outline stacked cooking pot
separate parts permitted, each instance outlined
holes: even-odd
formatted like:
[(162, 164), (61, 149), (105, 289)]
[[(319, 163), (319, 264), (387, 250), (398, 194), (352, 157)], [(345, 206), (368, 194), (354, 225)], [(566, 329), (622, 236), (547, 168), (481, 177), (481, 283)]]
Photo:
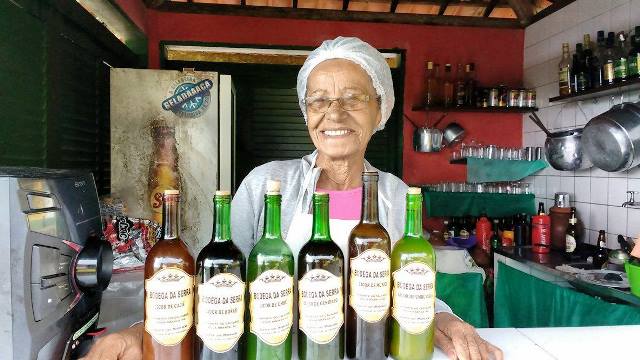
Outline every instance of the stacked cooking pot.
[(638, 103), (624, 103), (613, 107), (609, 110), (591, 119), (584, 128), (551, 133), (544, 127), (539, 119), (533, 114), (532, 120), (538, 124), (547, 134), (545, 148), (548, 162), (554, 169), (569, 171), (584, 169), (594, 166), (609, 172), (626, 171), (640, 164), (640, 102)]

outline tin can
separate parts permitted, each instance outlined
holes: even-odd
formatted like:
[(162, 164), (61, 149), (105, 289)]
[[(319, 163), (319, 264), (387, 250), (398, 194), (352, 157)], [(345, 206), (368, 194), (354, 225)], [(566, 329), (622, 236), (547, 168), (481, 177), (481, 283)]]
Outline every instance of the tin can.
[(502, 107), (506, 107), (508, 104), (508, 91), (505, 85), (500, 85), (498, 89), (498, 106)]
[(535, 160), (539, 160), (543, 159), (543, 156), (542, 147), (536, 147), (535, 149), (535, 153), (534, 158)]
[(488, 106), (492, 107), (496, 107), (499, 106), (499, 92), (498, 88), (491, 88), (489, 92), (488, 101)]
[(526, 91), (525, 102), (525, 106), (528, 107), (536, 107), (536, 91), (533, 89), (527, 89)]
[(518, 105), (520, 93), (521, 92), (517, 89), (512, 89), (507, 93), (509, 93), (508, 100), (508, 106), (511, 107), (517, 107)]
[(526, 107), (526, 90), (524, 89), (520, 89), (519, 92), (518, 105), (516, 106), (521, 107)]

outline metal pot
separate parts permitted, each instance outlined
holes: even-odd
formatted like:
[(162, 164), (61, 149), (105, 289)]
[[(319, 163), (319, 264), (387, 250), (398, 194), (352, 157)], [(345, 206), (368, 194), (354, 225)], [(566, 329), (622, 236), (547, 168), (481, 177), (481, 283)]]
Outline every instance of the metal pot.
[(414, 150), (418, 152), (436, 152), (440, 151), (442, 143), (442, 139), (443, 135), (441, 131), (435, 128), (427, 128), (423, 127), (421, 128), (417, 128), (414, 133)]
[(581, 138), (582, 138), (582, 129), (573, 129), (560, 132), (550, 133), (545, 142), (545, 147), (547, 160), (554, 169), (565, 171), (571, 171), (589, 168), (593, 165), (588, 157), (584, 155)]
[(625, 171), (640, 164), (640, 102), (636, 103), (624, 103), (613, 107), (608, 111), (595, 117), (588, 122), (584, 129), (584, 148), (594, 165), (603, 170), (611, 172)]
[(464, 129), (457, 123), (453, 122), (453, 123), (448, 124), (445, 128), (443, 132), (443, 140), (445, 145), (451, 145), (456, 142), (462, 139), (464, 133)]

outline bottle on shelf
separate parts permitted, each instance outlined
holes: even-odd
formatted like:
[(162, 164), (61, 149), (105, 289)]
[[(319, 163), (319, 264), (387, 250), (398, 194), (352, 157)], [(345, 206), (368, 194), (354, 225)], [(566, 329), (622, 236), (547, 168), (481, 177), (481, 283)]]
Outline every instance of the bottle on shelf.
[(444, 102), (443, 83), (443, 70), (440, 66), (440, 64), (434, 63), (434, 77), (435, 81), (434, 90), (434, 97), (435, 105), (442, 106)]
[(531, 245), (531, 218), (528, 214), (524, 213), (521, 213), (521, 217), (523, 222), (523, 227), (524, 245)]
[(465, 78), (466, 76), (465, 85), (465, 100), (464, 102), (466, 106), (476, 106), (476, 96), (477, 88), (476, 90), (475, 69), (475, 63), (470, 63), (465, 65)]
[(329, 195), (325, 193), (314, 193), (313, 198), (313, 213), (312, 234), (310, 239), (301, 249), (298, 256), (298, 285), (299, 303), (298, 358), (302, 360), (311, 359), (342, 359), (344, 355), (344, 296), (343, 285), (344, 257), (340, 248), (331, 238), (329, 224)]
[(631, 36), (631, 47), (628, 53), (627, 63), (628, 65), (629, 75), (628, 73), (629, 78), (638, 78), (640, 75), (640, 26), (638, 26), (635, 31), (635, 35)]
[(456, 217), (452, 217), (451, 220), (449, 227), (449, 233), (451, 237), (458, 237), (460, 234), (460, 228)]
[(461, 239), (467, 239), (471, 236), (471, 232), (473, 227), (472, 225), (469, 217), (464, 217), (466, 218), (460, 218), (459, 227), (460, 228), (458, 236)]
[(493, 227), (491, 237), (491, 246), (493, 250), (497, 249), (501, 247), (500, 233), (499, 226), (499, 219), (495, 218), (497, 219), (493, 219)]
[[(591, 84), (589, 70), (589, 63), (591, 60), (590, 55), (590, 48), (587, 53), (584, 47), (584, 45), (580, 43), (576, 45), (576, 51), (578, 55), (579, 68), (576, 71), (576, 84), (577, 92), (581, 92), (591, 89)], [(589, 39), (585, 39), (589, 41)], [(586, 56), (589, 55), (589, 57)]]
[(598, 31), (597, 36), (596, 48), (592, 50), (592, 54), (591, 59), (589, 73), (590, 71), (590, 80), (592, 88), (599, 88), (603, 84), (602, 61), (602, 54), (605, 48), (605, 44), (604, 31)]
[(580, 62), (577, 53), (574, 53), (572, 56), (571, 74), (570, 83), (571, 89), (571, 93), (576, 94), (579, 92), (578, 85), (578, 77), (581, 72)]
[[(392, 291), (392, 315), (389, 328), (390, 350), (390, 357), (397, 360), (422, 359), (431, 359), (434, 350), (435, 280), (436, 269), (435, 252), (431, 244), (423, 238), (422, 225), (422, 196), (420, 188), (409, 188), (407, 195), (405, 232), (403, 236), (394, 246), (391, 256), (391, 266), (393, 286)], [(384, 339), (376, 339), (380, 342)]]
[(504, 218), (504, 221), (502, 233), (501, 246), (504, 247), (512, 247), (515, 245), (514, 238), (514, 226), (513, 222), (509, 219)]
[(241, 352), (243, 342), (245, 307), (245, 260), (242, 253), (233, 242), (231, 238), (230, 219), (230, 207), (231, 197), (229, 191), (216, 191), (214, 199), (214, 225), (211, 240), (200, 252), (196, 260), (196, 309), (195, 324), (196, 328), (195, 347), (195, 359), (202, 360), (234, 360), (243, 358)]
[(144, 308), (143, 360), (159, 359), (178, 359), (189, 360), (193, 359), (193, 333), (194, 275), (195, 267), (194, 260), (185, 244), (179, 235), (179, 206), (180, 194), (178, 190), (164, 190), (162, 198), (162, 238), (151, 249), (145, 261), (144, 274), (145, 279), (144, 286), (145, 297)]
[[(543, 254), (550, 252), (551, 242), (551, 221), (549, 216), (545, 214), (543, 209), (538, 211), (538, 215), (532, 216), (531, 223), (531, 236), (532, 252)], [(543, 203), (539, 203), (540, 207), (543, 207)]]
[(486, 216), (481, 216), (477, 222), (475, 227), (476, 231), (477, 245), (481, 247), (481, 249), (488, 253), (492, 252), (491, 251), (491, 223)]
[(537, 215), (546, 215), (546, 213), (544, 207), (544, 202), (539, 202), (538, 207)]
[(554, 206), (550, 208), (549, 212), (551, 229), (551, 244), (553, 249), (565, 252), (566, 247), (565, 240), (566, 231), (571, 210), (570, 207), (570, 197), (569, 193), (563, 192), (559, 192), (555, 194), (555, 201)]
[(605, 230), (600, 230), (597, 241), (597, 247), (593, 255), (593, 265), (595, 269), (601, 269), (608, 260), (608, 251), (606, 247), (606, 237)]
[(606, 46), (602, 54), (601, 61), (602, 65), (603, 83), (605, 85), (609, 85), (614, 84), (615, 80), (615, 60), (616, 58), (614, 50), (614, 38), (615, 34), (613, 32), (609, 32), (606, 41)]
[(387, 232), (379, 222), (378, 213), (378, 172), (363, 172), (363, 195), (361, 219), (351, 232), (349, 238), (349, 257), (348, 304), (346, 311), (346, 348), (347, 358), (382, 360), (386, 359), (389, 352), (387, 338), (387, 321), (390, 303), (390, 251), (391, 241)]
[(614, 73), (614, 82), (623, 82), (627, 80), (628, 74), (627, 55), (628, 57), (627, 39), (627, 35), (623, 32), (619, 32), (616, 36), (617, 41), (615, 50)]
[(576, 208), (571, 206), (571, 211), (569, 220), (569, 224), (566, 231), (566, 243), (565, 254), (567, 258), (572, 259), (576, 258), (578, 245), (577, 226)]
[(439, 90), (440, 86), (436, 71), (437, 67), (434, 65), (433, 61), (427, 61), (426, 82), (425, 86), (426, 90), (426, 106), (434, 106), (439, 104)]
[(513, 227), (514, 245), (517, 246), (525, 246), (524, 222), (520, 214), (516, 214), (513, 218)]
[(450, 231), (449, 232), (450, 226), (449, 220), (445, 219), (444, 221), (443, 219), (443, 228), (444, 226), (443, 233), (443, 240), (446, 242), (452, 237)]
[(451, 107), (454, 103), (454, 89), (453, 76), (451, 66), (451, 64), (445, 64), (444, 72), (443, 87), (443, 102), (445, 107)]
[(456, 107), (464, 107), (465, 103), (466, 79), (462, 64), (458, 64), (456, 73), (455, 96), (455, 103)]
[(562, 52), (562, 58), (558, 66), (559, 70), (559, 95), (562, 96), (570, 95), (572, 93), (571, 82), (571, 60), (569, 52), (569, 43), (563, 43)]
[(293, 323), (293, 294), (294, 257), (289, 247), (282, 238), (281, 231), (281, 206), (280, 181), (268, 180), (265, 197), (263, 234), (251, 251), (247, 261), (247, 281), (249, 285), (249, 330), (246, 337), (246, 360), (290, 359), (292, 354), (291, 328)]

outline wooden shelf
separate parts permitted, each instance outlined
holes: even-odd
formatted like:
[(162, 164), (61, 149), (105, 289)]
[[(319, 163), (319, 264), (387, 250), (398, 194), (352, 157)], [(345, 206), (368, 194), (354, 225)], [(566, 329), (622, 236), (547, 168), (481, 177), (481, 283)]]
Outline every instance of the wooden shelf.
[(413, 111), (428, 111), (435, 112), (454, 113), (458, 112), (493, 113), (527, 113), (538, 110), (538, 108), (524, 107), (485, 107), (487, 108), (479, 107), (449, 107), (437, 106), (428, 108), (423, 105), (414, 105), (412, 108)]
[(624, 82), (611, 85), (605, 85), (598, 88), (585, 91), (580, 93), (549, 98), (549, 103), (556, 102), (575, 101), (592, 99), (597, 97), (615, 94), (624, 91), (640, 89), (640, 78), (635, 78)]

